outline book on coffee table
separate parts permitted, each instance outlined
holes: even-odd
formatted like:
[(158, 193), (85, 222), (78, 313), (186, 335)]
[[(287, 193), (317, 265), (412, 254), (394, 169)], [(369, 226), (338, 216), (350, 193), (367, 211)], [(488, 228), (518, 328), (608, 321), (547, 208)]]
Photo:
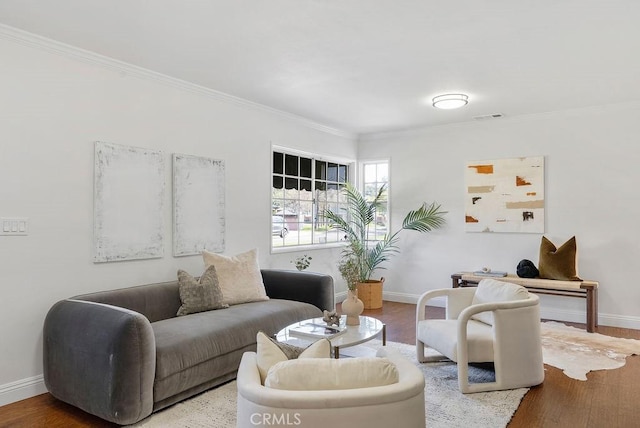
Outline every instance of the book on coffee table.
[(316, 339), (325, 338), (330, 339), (346, 332), (346, 326), (329, 326), (319, 323), (306, 322), (290, 327), (289, 330), (290, 335), (305, 338), (312, 338)]
[(490, 277), (503, 277), (507, 276), (507, 272), (503, 271), (491, 271), (487, 272), (483, 271), (475, 271), (474, 270), (473, 275), (477, 276)]

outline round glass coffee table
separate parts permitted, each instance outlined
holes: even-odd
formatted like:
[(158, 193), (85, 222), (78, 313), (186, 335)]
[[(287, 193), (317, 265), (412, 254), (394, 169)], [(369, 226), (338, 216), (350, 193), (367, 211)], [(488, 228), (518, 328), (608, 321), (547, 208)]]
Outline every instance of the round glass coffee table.
[[(368, 341), (381, 334), (382, 345), (386, 347), (386, 325), (379, 320), (375, 318), (367, 316), (360, 316), (360, 325), (345, 325), (346, 320), (346, 316), (342, 316), (340, 322), (340, 327), (347, 330), (337, 335), (327, 337), (330, 342), (334, 357), (339, 359), (340, 353), (340, 349), (357, 345)], [(277, 333), (276, 338), (279, 342), (285, 342), (293, 344), (299, 341), (307, 343), (313, 342), (323, 337), (320, 333), (317, 337), (299, 335), (291, 332), (291, 329), (302, 326), (318, 326), (320, 330), (324, 330), (325, 322), (320, 318), (313, 318), (291, 324)]]

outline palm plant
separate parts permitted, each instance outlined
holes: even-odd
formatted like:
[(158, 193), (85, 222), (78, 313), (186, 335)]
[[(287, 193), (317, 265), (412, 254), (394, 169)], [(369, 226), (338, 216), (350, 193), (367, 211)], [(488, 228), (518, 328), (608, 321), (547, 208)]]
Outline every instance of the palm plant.
[(324, 215), (334, 228), (345, 234), (345, 238), (348, 244), (343, 251), (343, 259), (339, 265), (339, 269), (347, 283), (348, 288), (352, 290), (356, 288), (356, 282), (363, 282), (370, 280), (371, 276), (376, 269), (385, 269), (381, 265), (389, 260), (392, 256), (400, 251), (397, 245), (399, 233), (403, 230), (412, 230), (423, 233), (439, 228), (445, 223), (444, 215), (446, 211), (441, 211), (440, 205), (434, 202), (430, 204), (424, 203), (418, 209), (410, 211), (403, 220), (401, 229), (393, 233), (387, 233), (382, 240), (372, 241), (368, 239), (369, 230), (371, 225), (376, 219), (376, 211), (386, 202), (386, 186), (382, 185), (374, 198), (369, 202), (352, 184), (348, 183), (342, 190), (347, 204), (346, 218), (339, 214), (328, 209), (324, 211)]

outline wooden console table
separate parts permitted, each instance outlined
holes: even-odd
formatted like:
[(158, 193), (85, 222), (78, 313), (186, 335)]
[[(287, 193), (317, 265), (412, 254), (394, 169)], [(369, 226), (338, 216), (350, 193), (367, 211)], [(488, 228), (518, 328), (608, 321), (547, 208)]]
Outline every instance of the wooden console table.
[[(595, 281), (565, 281), (534, 278), (521, 278), (515, 275), (510, 274), (505, 277), (488, 277), (495, 280), (513, 283), (526, 287), (531, 292), (538, 294), (579, 297), (586, 298), (586, 328), (588, 332), (594, 332), (598, 324), (598, 289), (599, 283)], [(471, 286), (476, 286), (482, 279), (489, 278), (486, 276), (480, 276), (467, 272), (461, 272), (451, 275), (453, 288)]]

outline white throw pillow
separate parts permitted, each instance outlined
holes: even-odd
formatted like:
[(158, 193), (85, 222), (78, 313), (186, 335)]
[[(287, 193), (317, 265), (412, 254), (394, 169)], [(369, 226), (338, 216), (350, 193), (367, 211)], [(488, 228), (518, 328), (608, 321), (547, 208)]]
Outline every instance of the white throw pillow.
[(268, 300), (258, 262), (258, 250), (254, 249), (231, 257), (203, 251), (204, 264), (208, 267), (214, 264), (223, 296), (224, 303), (231, 305), (256, 301)]
[[(273, 342), (267, 335), (259, 331), (256, 338), (257, 342), (257, 363), (260, 374), (262, 384), (264, 384), (265, 379), (270, 368), (277, 363), (289, 360), (287, 356), (276, 343)], [(329, 340), (325, 339), (320, 339), (312, 344), (299, 354), (298, 358), (330, 358), (331, 349)]]
[(336, 390), (364, 388), (389, 385), (399, 382), (399, 374), (395, 365), (388, 358), (370, 358), (320, 359), (291, 360), (280, 362), (271, 367), (267, 375), (264, 385), (269, 388), (287, 390), (305, 391), (320, 390)]
[[(529, 299), (528, 291), (523, 287), (519, 285), (487, 278), (480, 281), (472, 301), (472, 305), (485, 303), (502, 302)], [(484, 312), (473, 315), (471, 318), (493, 326), (493, 316), (492, 312)]]

